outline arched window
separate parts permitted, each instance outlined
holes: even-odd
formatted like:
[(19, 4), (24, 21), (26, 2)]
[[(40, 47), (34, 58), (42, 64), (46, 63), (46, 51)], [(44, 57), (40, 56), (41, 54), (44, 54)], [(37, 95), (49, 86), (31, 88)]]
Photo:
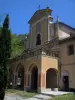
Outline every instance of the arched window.
[(36, 41), (36, 46), (41, 44), (41, 35), (39, 34), (37, 34)]

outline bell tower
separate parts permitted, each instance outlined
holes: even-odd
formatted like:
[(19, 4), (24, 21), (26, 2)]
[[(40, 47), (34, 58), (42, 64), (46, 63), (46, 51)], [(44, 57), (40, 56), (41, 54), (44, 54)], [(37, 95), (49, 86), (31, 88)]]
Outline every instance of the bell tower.
[(51, 24), (53, 20), (52, 15), (51, 17), (52, 11), (48, 6), (46, 9), (41, 9), (37, 10), (31, 18), (28, 23), (30, 24), (30, 36), (29, 34), (30, 38), (30, 48), (35, 48), (45, 44), (49, 39), (48, 40), (49, 36), (49, 24)]

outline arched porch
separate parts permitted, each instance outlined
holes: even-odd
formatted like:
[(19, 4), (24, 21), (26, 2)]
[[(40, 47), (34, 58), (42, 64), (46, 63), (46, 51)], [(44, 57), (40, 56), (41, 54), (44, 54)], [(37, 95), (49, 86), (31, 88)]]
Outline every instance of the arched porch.
[(32, 64), (28, 69), (28, 84), (30, 88), (30, 90), (35, 91), (37, 91), (38, 87), (38, 67), (37, 66)]
[(46, 88), (51, 88), (51, 90), (58, 87), (57, 85), (58, 81), (57, 74), (57, 70), (53, 68), (49, 68), (46, 72)]
[(24, 90), (24, 74), (25, 72), (24, 67), (21, 63), (19, 64), (18, 65), (16, 69), (15, 76), (15, 84), (17, 89)]

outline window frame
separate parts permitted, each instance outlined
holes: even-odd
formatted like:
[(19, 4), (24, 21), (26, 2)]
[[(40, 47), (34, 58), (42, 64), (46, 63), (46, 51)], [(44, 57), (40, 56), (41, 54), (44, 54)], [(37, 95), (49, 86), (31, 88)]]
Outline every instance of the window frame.
[(75, 45), (71, 44), (69, 45), (68, 45), (67, 49), (68, 47), (68, 56), (74, 55), (74, 46)]
[[(36, 46), (41, 45), (41, 34), (39, 32), (36, 36)], [(40, 40), (40, 43), (37, 42)]]

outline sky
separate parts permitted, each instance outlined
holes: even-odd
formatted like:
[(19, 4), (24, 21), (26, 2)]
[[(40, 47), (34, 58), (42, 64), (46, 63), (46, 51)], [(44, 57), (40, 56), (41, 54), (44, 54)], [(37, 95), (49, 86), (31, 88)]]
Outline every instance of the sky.
[(10, 21), (10, 28), (12, 33), (15, 34), (24, 34), (29, 32), (29, 26), (28, 22), (29, 20), (35, 12), (37, 10), (38, 10), (40, 4), (40, 9), (43, 9), (47, 7), (48, 6), (53, 10), (52, 15), (54, 19), (54, 21), (56, 20), (57, 16), (59, 16), (59, 20), (62, 22), (71, 26), (74, 28), (75, 28), (75, 0), (0, 0), (0, 25), (4, 19), (7, 13), (8, 15), (9, 13)]

